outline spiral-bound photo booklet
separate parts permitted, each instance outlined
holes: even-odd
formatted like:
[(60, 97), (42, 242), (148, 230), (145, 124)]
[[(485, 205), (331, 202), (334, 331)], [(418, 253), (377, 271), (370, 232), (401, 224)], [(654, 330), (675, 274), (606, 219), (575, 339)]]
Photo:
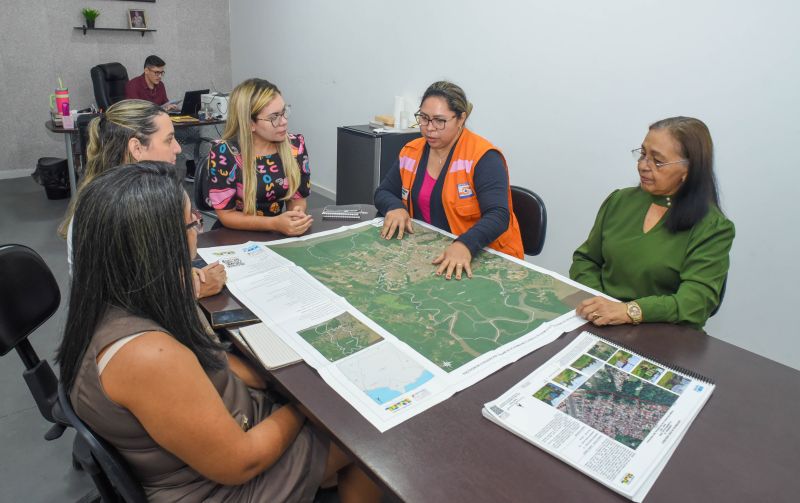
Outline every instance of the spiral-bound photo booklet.
[(714, 385), (709, 379), (681, 368), (662, 363), (588, 332), (583, 332), (568, 346), (497, 399), (484, 405), (483, 416), (530, 442), (633, 501), (642, 501), (690, 426), (714, 390)]

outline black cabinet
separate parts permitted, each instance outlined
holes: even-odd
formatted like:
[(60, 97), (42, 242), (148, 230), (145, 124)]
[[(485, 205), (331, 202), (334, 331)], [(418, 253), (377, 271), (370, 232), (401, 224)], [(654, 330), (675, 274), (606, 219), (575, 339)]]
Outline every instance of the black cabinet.
[(421, 136), (418, 131), (408, 132), (389, 132), (377, 133), (367, 125), (337, 127), (337, 158), (336, 205), (363, 203), (372, 205), (374, 192), (382, 179), (395, 162), (402, 147), (408, 142)]

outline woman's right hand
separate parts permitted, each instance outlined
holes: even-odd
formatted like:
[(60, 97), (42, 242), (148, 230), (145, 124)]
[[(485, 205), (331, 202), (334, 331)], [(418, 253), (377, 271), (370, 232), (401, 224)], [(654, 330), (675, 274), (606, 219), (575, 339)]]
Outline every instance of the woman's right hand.
[(397, 230), (397, 239), (402, 239), (405, 232), (413, 233), (412, 220), (407, 210), (403, 208), (397, 208), (386, 213), (381, 233), (381, 237), (385, 239), (391, 239)]
[(274, 219), (274, 230), (288, 236), (298, 236), (304, 234), (310, 227), (313, 221), (312, 215), (308, 215), (299, 209), (288, 210), (278, 216), (270, 217)]

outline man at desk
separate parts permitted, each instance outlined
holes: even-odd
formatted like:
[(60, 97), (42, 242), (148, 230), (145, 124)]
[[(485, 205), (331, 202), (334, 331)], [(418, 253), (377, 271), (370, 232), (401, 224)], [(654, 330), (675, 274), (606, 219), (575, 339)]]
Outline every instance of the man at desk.
[[(176, 103), (169, 103), (165, 87), (162, 80), (165, 73), (165, 61), (156, 55), (150, 55), (145, 60), (143, 73), (139, 76), (129, 80), (125, 87), (125, 99), (139, 99), (148, 101), (160, 106), (167, 112), (179, 109)], [(186, 175), (187, 181), (194, 181), (195, 160), (199, 159), (200, 136), (198, 127), (176, 129), (175, 136), (179, 143), (184, 146), (192, 146), (191, 150), (192, 154), (188, 154), (190, 149), (185, 149), (186, 161)]]

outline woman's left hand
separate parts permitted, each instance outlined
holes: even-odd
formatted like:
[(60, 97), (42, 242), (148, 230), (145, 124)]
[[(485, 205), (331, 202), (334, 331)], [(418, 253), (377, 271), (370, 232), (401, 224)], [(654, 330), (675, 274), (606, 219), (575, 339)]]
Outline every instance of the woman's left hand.
[(468, 248), (462, 243), (458, 241), (453, 241), (444, 251), (441, 255), (434, 259), (432, 263), (439, 266), (436, 271), (436, 275), (440, 276), (444, 273), (446, 279), (450, 280), (454, 272), (457, 280), (461, 280), (462, 272), (466, 272), (468, 278), (472, 278), (471, 263), (472, 256)]
[(600, 296), (596, 296), (580, 303), (576, 310), (577, 314), (597, 326), (626, 324), (633, 322), (627, 313), (627, 307), (624, 303), (610, 300)]
[(203, 298), (215, 295), (221, 291), (227, 279), (225, 267), (219, 261), (206, 265), (203, 269), (198, 269), (196, 275), (200, 282), (198, 293), (198, 298)]

